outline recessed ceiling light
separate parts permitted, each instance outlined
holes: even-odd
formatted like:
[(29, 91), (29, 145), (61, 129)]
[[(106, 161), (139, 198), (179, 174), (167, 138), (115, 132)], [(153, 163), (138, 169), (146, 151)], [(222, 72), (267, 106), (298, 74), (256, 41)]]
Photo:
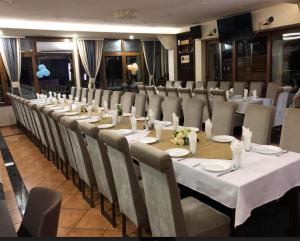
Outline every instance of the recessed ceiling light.
[(134, 37), (135, 36), (131, 35), (130, 34), (129, 39), (134, 39)]

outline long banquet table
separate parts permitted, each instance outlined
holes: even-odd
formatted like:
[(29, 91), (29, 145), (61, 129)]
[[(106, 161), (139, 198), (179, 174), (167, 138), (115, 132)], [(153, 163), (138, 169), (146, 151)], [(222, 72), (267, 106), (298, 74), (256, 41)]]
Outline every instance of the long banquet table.
[[(228, 143), (219, 143), (206, 139), (204, 132), (198, 132), (197, 154), (193, 155), (189, 155), (184, 159), (173, 159), (173, 164), (177, 181), (178, 183), (205, 195), (231, 209), (235, 209), (234, 226), (236, 227), (244, 223), (251, 215), (252, 210), (265, 204), (281, 197), (290, 190), (296, 187), (300, 186), (300, 153), (289, 152), (280, 156), (259, 154), (254, 152), (243, 152), (242, 157), (242, 165), (240, 169), (219, 177), (214, 173), (207, 172), (202, 169), (201, 165), (195, 166), (204, 160), (211, 159), (221, 159), (231, 162), (232, 155)], [(171, 143), (172, 130), (168, 128), (162, 131), (162, 140), (152, 145), (163, 150), (176, 147), (179, 148), (189, 149), (189, 146), (179, 146)], [(137, 133), (125, 136), (130, 144), (146, 136), (155, 137), (155, 130), (148, 131), (143, 129), (144, 122), (138, 122), (138, 129)], [(130, 129), (130, 122), (128, 117), (122, 117), (121, 122), (110, 130), (126, 129)], [(109, 114), (94, 125), (111, 123), (111, 119)], [(83, 122), (88, 120), (79, 120)], [(92, 114), (97, 116), (97, 113)]]

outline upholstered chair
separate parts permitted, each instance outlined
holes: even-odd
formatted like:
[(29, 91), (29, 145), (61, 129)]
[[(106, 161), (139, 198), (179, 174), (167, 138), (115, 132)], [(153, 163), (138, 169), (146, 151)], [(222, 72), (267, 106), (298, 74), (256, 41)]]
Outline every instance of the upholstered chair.
[(186, 84), (186, 88), (188, 88), (192, 90), (195, 88), (195, 81), (187, 81)]
[(83, 98), (86, 98), (87, 100), (88, 96), (88, 88), (82, 88), (81, 97), (80, 99), (82, 102)]
[(94, 98), (95, 93), (95, 89), (89, 88), (91, 89), (88, 89), (87, 101), (88, 105), (91, 105)]
[(160, 96), (165, 97), (168, 95), (166, 89), (166, 87), (159, 86), (158, 88), (157, 86), (157, 92), (159, 93), (156, 93)]
[(280, 147), (281, 147), (286, 150), (295, 152), (300, 153), (300, 143), (299, 139), (300, 135), (300, 130), (299, 126), (300, 120), (300, 109), (291, 108), (287, 108), (285, 112), (284, 120), (282, 128), (280, 143)]
[(113, 91), (111, 96), (110, 105), (112, 110), (116, 109), (116, 105), (119, 104), (120, 104), (121, 100), (121, 96), (123, 95), (123, 91)]
[(149, 217), (152, 234), (153, 237), (227, 237), (230, 233), (230, 219), (225, 215), (192, 197), (187, 197), (181, 200), (180, 197), (171, 159), (167, 153), (154, 147), (139, 143), (133, 143), (131, 147), (132, 156), (139, 161), (142, 174), (142, 181), (144, 189), (146, 205)]
[(60, 193), (47, 188), (41, 187), (34, 187), (30, 191), (23, 219), (17, 233), (19, 237), (28, 237), (45, 238), (56, 237), (57, 234), (60, 210), (62, 199)]
[(256, 90), (257, 94), (258, 99), (259, 98), (263, 97), (263, 92), (265, 84), (265, 82), (252, 82), (250, 83), (249, 96), (253, 96), (252, 91), (255, 90)]
[(226, 90), (224, 91), (229, 90), (230, 90), (231, 86), (231, 82), (229, 81), (221, 81), (220, 84), (220, 89), (222, 90)]
[(135, 98), (135, 102), (136, 114), (137, 116), (144, 117), (146, 114), (146, 107), (148, 99), (148, 96), (144, 94), (136, 94)]
[(217, 81), (208, 81), (206, 86), (208, 87), (206, 89), (208, 90), (215, 89), (218, 85), (219, 82)]
[[(85, 122), (80, 122), (79, 127), (82, 132), (85, 136), (87, 147), (90, 157), (94, 172), (98, 190), (100, 194), (100, 201), (101, 213), (111, 222), (114, 227), (116, 226), (116, 212), (117, 196), (110, 162), (108, 157), (106, 148), (103, 142), (100, 141), (98, 137), (99, 133), (99, 129), (95, 126), (89, 123)], [(112, 209), (112, 214), (110, 215), (106, 209), (105, 211), (104, 198), (110, 202)]]
[(273, 126), (275, 112), (275, 108), (273, 107), (259, 105), (253, 104), (248, 104), (247, 107), (245, 114), (244, 124), (243, 125), (248, 128), (252, 131), (252, 142), (254, 143), (267, 145), (270, 142), (272, 126)]
[(156, 91), (154, 86), (145, 86), (146, 91), (148, 96), (155, 95), (156, 95)]
[(96, 106), (100, 107), (102, 103), (101, 99), (102, 101), (102, 96), (103, 90), (101, 89), (96, 89), (95, 92), (94, 101), (95, 99)]
[(172, 123), (172, 114), (175, 113), (179, 118), (181, 115), (181, 109), (182, 99), (178, 97), (171, 97), (167, 96), (169, 97), (164, 98), (164, 100), (162, 103), (162, 109), (163, 117), (163, 121), (171, 121)]
[(131, 111), (132, 106), (134, 106), (135, 97), (135, 93), (131, 92), (126, 92), (122, 95), (121, 100), (121, 102), (123, 113), (130, 113)]
[(201, 131), (202, 127), (202, 121), (203, 109), (205, 105), (205, 102), (200, 99), (196, 97), (193, 97), (183, 102), (182, 106), (183, 108), (184, 122), (184, 126), (189, 127), (196, 127), (200, 129)]
[(161, 120), (162, 111), (162, 107), (161, 106), (164, 99), (164, 97), (157, 95), (153, 96), (150, 96), (149, 99), (148, 111), (149, 110), (151, 109), (153, 111), (155, 120)]
[(205, 81), (196, 81), (196, 85), (195, 83), (196, 87), (196, 89), (200, 89), (204, 87), (204, 85)]
[(79, 101), (81, 100), (81, 96), (82, 90), (81, 88), (76, 88), (76, 95), (72, 97), (78, 97)]
[(112, 93), (112, 90), (103, 90), (102, 94), (101, 105), (103, 108), (104, 106), (104, 105), (105, 100), (108, 104), (108, 108), (112, 107), (110, 105), (110, 101)]
[[(66, 127), (71, 141), (76, 162), (78, 169), (79, 176), (82, 182), (81, 181), (82, 194), (83, 198), (87, 200), (91, 207), (95, 207), (94, 200), (94, 187), (96, 183), (95, 176), (92, 165), (90, 157), (88, 153), (86, 145), (82, 135), (78, 127), (78, 122), (72, 118), (65, 116), (60, 119), (61, 123)], [(85, 193), (85, 185), (89, 186), (90, 197), (88, 198)]]
[(166, 83), (165, 87), (168, 88), (173, 88), (174, 86), (173, 85), (173, 81), (166, 81)]
[(138, 88), (138, 92), (141, 94), (143, 94), (147, 95), (146, 89), (144, 85), (138, 85), (137, 88)]
[(207, 120), (207, 119), (211, 119), (212, 114), (211, 107), (208, 94), (209, 93), (208, 90), (204, 89), (194, 89), (193, 92), (196, 98), (198, 98), (204, 101), (205, 105), (203, 111), (203, 122)]
[(74, 87), (71, 87), (70, 96), (71, 94), (74, 98), (75, 97), (76, 91), (76, 87), (72, 86)]
[(236, 95), (243, 95), (244, 93), (244, 89), (246, 88), (246, 84), (248, 83), (241, 81), (243, 82), (234, 82), (233, 87), (233, 94)]
[(166, 90), (168, 97), (178, 97), (179, 96), (178, 93), (177, 88), (166, 88)]
[(273, 101), (273, 106), (276, 107), (276, 111), (274, 121), (273, 126), (279, 126), (283, 124), (284, 116), (285, 111), (289, 104), (289, 102), (290, 92), (294, 89), (290, 86), (285, 86), (283, 87), (279, 87), (277, 90), (277, 92)]
[(177, 88), (181, 88), (182, 86), (182, 81), (174, 81), (174, 87)]
[(179, 88), (178, 91), (179, 96), (182, 98), (183, 102), (183, 103), (188, 100), (192, 97), (192, 90), (188, 88)]
[(104, 130), (99, 133), (99, 139), (106, 145), (107, 151), (108, 156), (110, 161), (118, 199), (120, 210), (122, 214), (122, 233), (124, 237), (126, 234), (126, 217), (135, 224), (138, 230), (138, 235), (141, 236), (142, 234), (142, 228), (149, 228), (149, 222), (146, 208), (143, 195), (139, 185), (138, 178), (136, 174), (128, 143), (125, 137), (119, 135), (112, 131)]
[(234, 122), (234, 118), (237, 107), (235, 103), (221, 101), (217, 101), (214, 103), (214, 107), (212, 117), (212, 134), (215, 135), (232, 135), (233, 133)]

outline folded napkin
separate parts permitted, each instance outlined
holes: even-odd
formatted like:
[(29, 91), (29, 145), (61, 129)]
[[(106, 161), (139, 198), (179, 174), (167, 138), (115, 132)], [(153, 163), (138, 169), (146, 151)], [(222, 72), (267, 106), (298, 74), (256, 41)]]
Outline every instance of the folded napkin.
[(252, 91), (252, 95), (254, 99), (257, 99), (257, 90), (256, 89)]
[(212, 136), (212, 123), (210, 119), (207, 119), (205, 122), (205, 130), (206, 138), (209, 140)]
[(231, 142), (230, 148), (232, 152), (233, 168), (236, 169), (240, 168), (241, 164), (241, 156), (243, 149), (243, 143), (241, 141), (235, 140)]
[(57, 98), (60, 99), (61, 97), (61, 93), (58, 93)]
[(115, 127), (117, 124), (118, 113), (117, 110), (112, 110), (112, 123)]
[(173, 122), (173, 126), (174, 130), (178, 130), (177, 129), (179, 125), (179, 118), (174, 112), (172, 115)]
[(108, 111), (108, 102), (106, 101), (104, 101), (103, 105), (105, 113), (106, 112)]
[(65, 101), (66, 99), (66, 94), (63, 94), (62, 97)]
[(154, 113), (152, 109), (149, 109), (148, 111), (149, 125), (152, 125), (153, 124), (155, 120), (154, 117)]
[(135, 132), (137, 131), (137, 121), (135, 116), (131, 116), (130, 118), (131, 126), (132, 131)]
[(161, 140), (161, 136), (163, 125), (163, 123), (159, 121), (155, 121), (154, 125), (156, 132), (156, 136), (157, 140), (161, 141), (159, 140)]
[(71, 95), (69, 95), (69, 100), (73, 101), (73, 96)]
[(82, 98), (82, 101), (85, 106), (87, 102), (87, 99), (86, 98)]
[(226, 99), (229, 100), (230, 94), (229, 90), (226, 90), (225, 95), (226, 93)]
[(79, 102), (79, 98), (77, 97), (75, 97), (75, 102)]
[(136, 133), (130, 135), (126, 135), (125, 137), (127, 140), (129, 144), (131, 144), (135, 142), (139, 141), (144, 138), (148, 136), (150, 132), (151, 131), (141, 130), (137, 130)]
[(76, 102), (76, 109), (80, 114), (81, 112), (81, 103), (80, 102)]
[(251, 147), (252, 131), (250, 131), (250, 129), (245, 127), (244, 125), (242, 128), (242, 137), (244, 141), (244, 147), (246, 151), (250, 151)]
[(191, 131), (188, 135), (190, 148), (190, 152), (193, 154), (195, 154), (197, 151), (197, 135), (195, 131)]
[(88, 117), (92, 116), (92, 113), (93, 109), (91, 105), (87, 107), (88, 116), (90, 116)]
[(230, 88), (229, 92), (230, 92), (232, 95), (234, 91), (233, 88)]
[(103, 116), (103, 111), (102, 107), (98, 107), (97, 111), (98, 113), (99, 119), (102, 120)]
[(96, 105), (96, 101), (94, 100), (93, 99), (91, 104), (92, 106), (93, 111), (94, 110), (96, 110), (97, 106)]
[(52, 95), (52, 91), (47, 92), (49, 93), (49, 97), (54, 97)]
[(248, 95), (248, 89), (244, 89), (244, 99), (247, 99)]
[(71, 99), (68, 103), (68, 107), (69, 111), (72, 111), (72, 104), (73, 106)]
[(55, 92), (53, 92), (53, 97), (56, 98), (57, 97), (57, 93)]
[(131, 111), (131, 115), (132, 117), (136, 117), (136, 108), (133, 106), (132, 105)]
[(38, 93), (36, 93), (37, 99), (40, 99), (40, 94)]

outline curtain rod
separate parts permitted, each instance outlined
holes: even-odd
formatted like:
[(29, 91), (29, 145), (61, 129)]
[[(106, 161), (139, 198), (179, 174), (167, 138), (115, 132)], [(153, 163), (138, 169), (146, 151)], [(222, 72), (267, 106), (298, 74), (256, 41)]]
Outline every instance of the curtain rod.
[(0, 38), (19, 38), (24, 39), (27, 37), (23, 36), (0, 36)]

